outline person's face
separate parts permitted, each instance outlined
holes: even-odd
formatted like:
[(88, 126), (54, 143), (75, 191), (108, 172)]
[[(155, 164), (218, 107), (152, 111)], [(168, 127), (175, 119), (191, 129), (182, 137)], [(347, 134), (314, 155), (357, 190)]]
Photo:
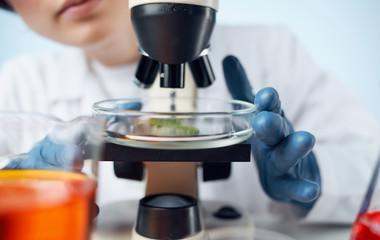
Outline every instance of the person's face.
[(110, 37), (114, 37), (120, 34), (134, 34), (130, 22), (130, 14), (128, 6), (128, 0), (8, 0), (15, 10), (23, 19), (29, 27), (40, 35), (61, 43), (81, 47), (85, 47), (100, 43)]

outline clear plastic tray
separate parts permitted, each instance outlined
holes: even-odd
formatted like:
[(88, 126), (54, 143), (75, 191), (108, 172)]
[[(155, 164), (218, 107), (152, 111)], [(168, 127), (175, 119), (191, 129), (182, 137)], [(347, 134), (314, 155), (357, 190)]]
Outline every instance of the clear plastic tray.
[(122, 145), (134, 147), (156, 149), (199, 149), (223, 147), (239, 143), (249, 138), (252, 134), (252, 123), (256, 106), (253, 104), (236, 100), (199, 99), (189, 98), (146, 98), (142, 99), (115, 99), (98, 102), (93, 105), (93, 113), (96, 115), (102, 115), (107, 118), (106, 135), (106, 141)]

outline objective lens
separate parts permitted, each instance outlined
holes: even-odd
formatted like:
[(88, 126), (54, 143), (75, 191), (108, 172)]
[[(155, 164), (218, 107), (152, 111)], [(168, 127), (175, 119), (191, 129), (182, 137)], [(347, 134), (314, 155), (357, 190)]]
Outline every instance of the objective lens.
[(159, 67), (159, 63), (156, 61), (146, 56), (142, 55), (138, 64), (137, 71), (136, 69), (135, 78), (136, 76), (135, 82), (139, 87), (146, 88), (150, 88), (154, 82), (155, 79), (157, 75)]
[(189, 61), (189, 66), (192, 72), (194, 79), (196, 83), (197, 87), (202, 88), (210, 86), (215, 80), (215, 78), (209, 59), (207, 55), (204, 55), (190, 62)]
[(160, 85), (160, 87), (165, 88), (184, 88), (185, 86), (185, 64), (163, 64), (161, 63)]

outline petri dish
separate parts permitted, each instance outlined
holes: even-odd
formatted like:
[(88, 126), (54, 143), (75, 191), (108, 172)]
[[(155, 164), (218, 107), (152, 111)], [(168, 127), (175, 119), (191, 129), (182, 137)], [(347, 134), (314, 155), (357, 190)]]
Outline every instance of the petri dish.
[(199, 98), (164, 98), (155, 97), (151, 98), (131, 99), (114, 99), (97, 102), (92, 107), (94, 115), (101, 115), (106, 117), (107, 121), (105, 134), (107, 142), (133, 147), (155, 149), (200, 149), (224, 147), (242, 142), (248, 139), (252, 134), (252, 124), (256, 107), (255, 105), (247, 102), (236, 100), (203, 99)]

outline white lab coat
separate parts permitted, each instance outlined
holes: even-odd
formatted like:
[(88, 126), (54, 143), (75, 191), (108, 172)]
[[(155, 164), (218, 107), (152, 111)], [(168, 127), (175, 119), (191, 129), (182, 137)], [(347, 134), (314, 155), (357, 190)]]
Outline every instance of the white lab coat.
[[(322, 194), (311, 211), (303, 220), (307, 222), (320, 222), (349, 223), (353, 221), (362, 199), (379, 152), (380, 136), (377, 122), (357, 97), (338, 80), (330, 75), (318, 69), (310, 57), (286, 28), (278, 27), (243, 26), (217, 26), (214, 32), (210, 57), (217, 80), (211, 87), (198, 90), (198, 97), (221, 98), (231, 98), (224, 81), (221, 61), (227, 55), (232, 54), (240, 59), (246, 70), (255, 92), (264, 87), (272, 86), (279, 92), (285, 114), (296, 130), (305, 130), (314, 134), (317, 140), (314, 151), (318, 160), (322, 182)], [(59, 53), (32, 57), (20, 57), (4, 65), (0, 77), (0, 110), (12, 110), (33, 111), (51, 114), (63, 119), (68, 120), (82, 114), (91, 114), (91, 104), (104, 99), (126, 97), (136, 97), (146, 94), (146, 90), (139, 89), (133, 82), (136, 65), (107, 68), (88, 60), (80, 50), (69, 48)], [(234, 163), (230, 180), (201, 183), (200, 196), (205, 199), (214, 198), (236, 203), (248, 211), (258, 214), (279, 209), (284, 212), (288, 205), (272, 202), (261, 189), (254, 163)], [(144, 183), (118, 179), (113, 174), (112, 163), (101, 163), (99, 194), (98, 201), (100, 205), (119, 200), (142, 197), (144, 190)]]

